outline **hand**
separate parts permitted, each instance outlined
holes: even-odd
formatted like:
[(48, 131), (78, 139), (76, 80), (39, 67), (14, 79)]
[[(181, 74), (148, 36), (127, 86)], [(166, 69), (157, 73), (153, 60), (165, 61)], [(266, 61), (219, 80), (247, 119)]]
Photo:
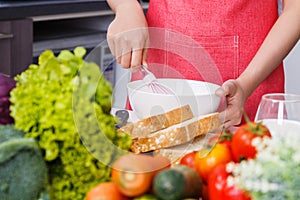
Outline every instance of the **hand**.
[(228, 127), (240, 124), (243, 115), (244, 107), (244, 106), (246, 99), (245, 93), (240, 85), (237, 80), (229, 80), (225, 82), (224, 82), (222, 86), (216, 90), (216, 95), (221, 97), (225, 97), (227, 105), (226, 109), (220, 113), (220, 117), (224, 120), (224, 124), (225, 128), (230, 128)]
[(108, 44), (113, 55), (117, 57), (117, 62), (124, 68), (131, 68), (138, 67), (145, 63), (147, 56), (147, 48), (149, 40), (148, 28), (146, 20), (144, 14), (143, 10), (140, 5), (137, 1), (128, 1), (117, 6), (115, 11), (116, 15), (115, 18), (109, 26), (108, 28), (107, 35)]

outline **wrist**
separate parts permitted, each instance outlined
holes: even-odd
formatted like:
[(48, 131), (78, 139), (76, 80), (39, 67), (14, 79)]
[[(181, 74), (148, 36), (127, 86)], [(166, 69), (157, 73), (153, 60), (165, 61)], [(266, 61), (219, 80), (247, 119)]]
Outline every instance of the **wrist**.
[(110, 3), (109, 4), (113, 11), (117, 14), (119, 12), (123, 12), (123, 11), (127, 12), (131, 12), (137, 9), (142, 9), (141, 6), (137, 0), (116, 0)]
[(251, 80), (244, 79), (243, 77), (240, 77), (236, 79), (236, 80), (238, 84), (242, 90), (246, 98), (247, 99), (252, 93), (255, 90), (256, 86), (252, 84), (251, 85)]

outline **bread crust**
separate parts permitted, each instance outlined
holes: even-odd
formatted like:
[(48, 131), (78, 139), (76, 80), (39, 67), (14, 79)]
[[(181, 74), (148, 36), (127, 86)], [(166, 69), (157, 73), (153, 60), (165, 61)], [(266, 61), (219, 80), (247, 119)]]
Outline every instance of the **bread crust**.
[(193, 113), (189, 105), (186, 105), (169, 111), (165, 113), (149, 117), (133, 123), (130, 123), (122, 127), (117, 131), (119, 132), (125, 132), (130, 134), (132, 138), (145, 137), (155, 132), (169, 127), (179, 123), (194, 118)]
[(135, 153), (149, 152), (150, 151), (164, 148), (186, 143), (192, 140), (196, 137), (214, 130), (220, 128), (221, 124), (219, 118), (219, 113), (212, 113), (212, 114), (196, 117), (182, 122), (169, 127), (141, 137), (136, 137), (132, 139), (131, 151)]

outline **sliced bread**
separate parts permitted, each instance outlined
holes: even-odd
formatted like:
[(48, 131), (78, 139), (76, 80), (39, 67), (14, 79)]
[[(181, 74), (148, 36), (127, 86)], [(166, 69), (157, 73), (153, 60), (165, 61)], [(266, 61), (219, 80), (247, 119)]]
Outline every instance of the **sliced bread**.
[(149, 152), (150, 151), (168, 147), (186, 143), (192, 140), (196, 137), (209, 132), (213, 130), (218, 129), (221, 125), (219, 118), (219, 113), (212, 113), (212, 114), (196, 117), (193, 118), (174, 125), (143, 137), (139, 137), (133, 138), (131, 147), (131, 151), (135, 153)]
[(155, 150), (152, 152), (153, 156), (162, 156), (166, 157), (171, 161), (172, 165), (176, 164), (180, 164), (179, 163), (182, 157), (189, 153), (194, 151), (198, 151), (206, 145), (209, 141), (209, 140), (212, 136), (209, 134), (203, 134), (201, 135), (196, 137), (192, 140), (186, 143), (170, 147), (159, 149)]
[(125, 132), (130, 134), (132, 138), (143, 137), (145, 137), (150, 134), (155, 132), (166, 128), (182, 122), (194, 118), (193, 113), (189, 105), (186, 105), (169, 111), (165, 113), (149, 117), (133, 123), (129, 123), (118, 130), (120, 132)]

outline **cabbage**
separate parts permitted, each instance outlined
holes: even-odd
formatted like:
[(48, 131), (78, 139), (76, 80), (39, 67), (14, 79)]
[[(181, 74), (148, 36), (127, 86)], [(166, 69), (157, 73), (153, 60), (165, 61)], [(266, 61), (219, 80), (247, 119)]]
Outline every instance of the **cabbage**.
[(10, 92), (15, 86), (16, 83), (14, 79), (5, 75), (0, 73), (0, 98), (3, 97), (8, 97)]
[(7, 124), (11, 124), (14, 122), (12, 117), (10, 115), (10, 109), (9, 111), (10, 103), (9, 99), (10, 95), (10, 91), (15, 87), (16, 82), (14, 79), (4, 75), (0, 73), (0, 124), (6, 125)]
[(83, 57), (85, 53), (84, 48), (78, 47), (72, 52), (65, 50), (61, 51), (57, 58), (50, 49), (44, 52), (40, 55), (38, 65), (33, 64), (29, 66), (29, 69), (16, 77), (17, 82), (16, 87), (12, 90), (10, 99), (12, 103), (11, 110), (11, 114), (15, 121), (16, 128), (25, 132), (25, 137), (35, 138), (43, 151), (43, 155), (49, 169), (50, 193), (51, 199), (58, 200), (82, 200), (89, 189), (101, 182), (111, 180), (110, 174), (111, 170), (110, 165), (116, 158), (124, 152), (129, 150), (131, 143), (130, 135), (124, 134), (118, 134), (114, 127), (116, 120), (110, 113), (112, 98), (112, 87), (109, 82), (105, 80), (100, 72), (99, 66), (93, 63), (84, 62)]

